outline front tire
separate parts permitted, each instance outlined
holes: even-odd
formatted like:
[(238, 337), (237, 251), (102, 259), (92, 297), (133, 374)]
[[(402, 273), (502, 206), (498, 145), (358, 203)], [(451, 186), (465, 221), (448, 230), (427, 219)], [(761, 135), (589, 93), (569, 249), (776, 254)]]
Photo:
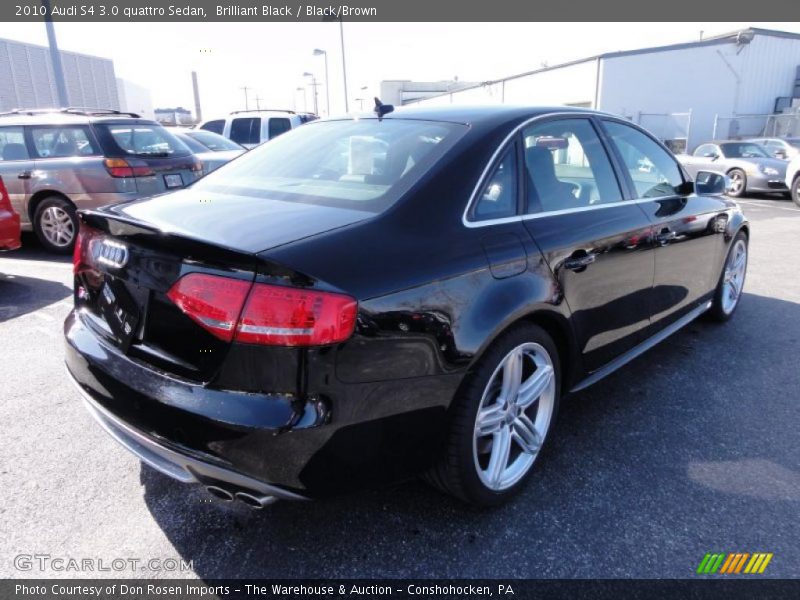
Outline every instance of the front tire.
[(796, 205), (800, 208), (800, 174), (796, 175), (792, 185), (791, 194), (791, 198)]
[(714, 296), (713, 302), (708, 314), (715, 320), (721, 322), (728, 321), (733, 315), (739, 303), (744, 285), (746, 275), (748, 255), (748, 238), (744, 232), (740, 231), (736, 236), (730, 247)]
[(466, 502), (480, 506), (496, 506), (506, 501), (520, 490), (530, 475), (541, 450), (548, 438), (558, 407), (561, 370), (556, 346), (544, 330), (534, 324), (523, 324), (501, 335), (480, 360), (472, 373), (468, 375), (454, 402), (451, 419), (442, 456), (427, 476), (429, 482)]
[(746, 175), (743, 170), (735, 168), (728, 172), (728, 176), (731, 181), (731, 189), (729, 190), (727, 195), (736, 198), (742, 197), (746, 193), (747, 179)]
[(34, 214), (33, 227), (40, 242), (48, 251), (61, 254), (68, 254), (72, 252), (77, 234), (79, 225), (75, 208), (71, 203), (59, 196), (50, 196), (39, 203)]

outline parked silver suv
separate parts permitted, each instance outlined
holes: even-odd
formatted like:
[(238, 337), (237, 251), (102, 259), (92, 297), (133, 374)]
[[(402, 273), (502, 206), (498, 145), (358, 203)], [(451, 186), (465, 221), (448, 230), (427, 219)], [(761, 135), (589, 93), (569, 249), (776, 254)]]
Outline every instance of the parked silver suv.
[(93, 208), (156, 194), (187, 185), (202, 175), (202, 166), (186, 145), (154, 121), (143, 119), (135, 114), (110, 110), (69, 108), (44, 110), (19, 110), (0, 114), (0, 175), (5, 183), (14, 209), (20, 214), (23, 230), (33, 230), (46, 248), (54, 252), (69, 253), (74, 246), (78, 224), (75, 211), (80, 208)]

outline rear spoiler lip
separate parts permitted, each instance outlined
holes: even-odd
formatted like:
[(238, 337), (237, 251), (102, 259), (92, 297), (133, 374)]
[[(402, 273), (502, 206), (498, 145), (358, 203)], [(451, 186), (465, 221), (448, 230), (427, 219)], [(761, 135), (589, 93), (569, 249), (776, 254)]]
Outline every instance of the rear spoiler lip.
[[(248, 271), (253, 274), (255, 281), (320, 289), (339, 292), (343, 291), (328, 285), (325, 282), (270, 259), (267, 254), (268, 250), (262, 250), (254, 252), (224, 245), (189, 235), (165, 231), (155, 225), (111, 212), (107, 207), (98, 209), (82, 209), (78, 211), (79, 219), (107, 234), (120, 235), (142, 234), (163, 236), (168, 244), (170, 238), (179, 243), (193, 245), (215, 263), (221, 263), (241, 271)], [(130, 230), (115, 234), (108, 225), (113, 222), (120, 223)], [(202, 257), (188, 257), (184, 255), (180, 258), (185, 261), (192, 261), (201, 265), (205, 262)]]

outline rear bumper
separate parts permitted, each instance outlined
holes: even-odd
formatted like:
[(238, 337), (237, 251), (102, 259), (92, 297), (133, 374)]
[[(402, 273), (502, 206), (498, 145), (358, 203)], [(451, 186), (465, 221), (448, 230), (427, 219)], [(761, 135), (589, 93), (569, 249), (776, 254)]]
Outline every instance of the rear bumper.
[(20, 218), (18, 214), (5, 211), (0, 211), (0, 250), (13, 250), (19, 248), (21, 244), (20, 239)]
[(248, 491), (287, 500), (305, 500), (303, 496), (263, 482), (230, 469), (184, 454), (161, 444), (134, 428), (105, 408), (91, 396), (69, 372), (69, 377), (83, 396), (85, 407), (92, 416), (112, 438), (142, 461), (165, 475), (185, 483), (199, 483), (207, 485), (214, 483), (224, 483), (236, 490)]
[(156, 469), (181, 481), (222, 482), (266, 495), (285, 498), (322, 497), (360, 487), (408, 478), (428, 467), (436, 454), (444, 428), (447, 408), (461, 376), (438, 376), (350, 385), (336, 384), (336, 388), (309, 394), (306, 403), (290, 395), (235, 392), (183, 380), (130, 358), (95, 333), (79, 311), (73, 311), (64, 323), (66, 368), (85, 398), (89, 411), (118, 442)]

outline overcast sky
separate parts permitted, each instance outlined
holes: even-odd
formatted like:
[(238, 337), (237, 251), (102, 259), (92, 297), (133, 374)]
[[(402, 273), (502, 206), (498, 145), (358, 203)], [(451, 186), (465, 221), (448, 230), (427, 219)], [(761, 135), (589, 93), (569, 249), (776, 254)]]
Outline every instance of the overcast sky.
[[(206, 118), (244, 108), (243, 86), (250, 87), (250, 108), (254, 107), (257, 94), (262, 107), (303, 109), (303, 94), (296, 89), (308, 82), (301, 74), (312, 71), (324, 83), (324, 58), (311, 56), (314, 48), (327, 49), (330, 78), (331, 113), (344, 111), (342, 67), (338, 23), (103, 23), (55, 23), (60, 48), (114, 59), (116, 75), (150, 89), (155, 107), (182, 105), (193, 110), (191, 70), (198, 72), (203, 112)], [(351, 111), (358, 97), (369, 98), (377, 94), (381, 79), (406, 79), (433, 81), (457, 77), (463, 81), (484, 81), (563, 62), (600, 53), (697, 40), (702, 30), (705, 38), (751, 26), (800, 32), (800, 23), (352, 23), (344, 23), (344, 32), (348, 87)], [(44, 23), (0, 23), (0, 37), (46, 45), (47, 41)], [(325, 111), (325, 88), (319, 87), (319, 112)], [(306, 99), (311, 110), (312, 100), (310, 89)]]

